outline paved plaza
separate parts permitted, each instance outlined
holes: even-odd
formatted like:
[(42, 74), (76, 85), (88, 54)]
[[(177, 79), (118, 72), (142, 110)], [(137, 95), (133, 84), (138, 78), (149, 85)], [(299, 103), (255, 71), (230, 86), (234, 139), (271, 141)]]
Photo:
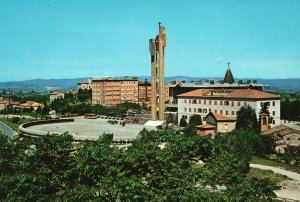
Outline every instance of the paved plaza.
[(107, 122), (107, 119), (84, 119), (84, 117), (75, 117), (74, 122), (56, 123), (37, 125), (28, 127), (27, 129), (35, 131), (48, 132), (52, 132), (60, 134), (67, 132), (71, 134), (76, 138), (81, 139), (88, 139), (95, 140), (104, 133), (112, 133), (115, 139), (128, 139), (135, 138), (144, 127), (149, 130), (153, 130), (156, 128), (142, 125), (132, 124), (127, 124), (124, 126), (117, 124), (113, 125)]

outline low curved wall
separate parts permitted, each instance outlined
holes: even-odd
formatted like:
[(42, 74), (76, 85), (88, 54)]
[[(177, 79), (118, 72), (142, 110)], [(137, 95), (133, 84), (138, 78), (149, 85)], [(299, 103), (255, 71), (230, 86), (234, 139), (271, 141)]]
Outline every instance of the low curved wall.
[(38, 125), (48, 124), (57, 123), (61, 123), (70, 122), (74, 122), (74, 118), (70, 118), (66, 119), (61, 119), (47, 120), (43, 120), (28, 122), (23, 124), (19, 126), (18, 131), (20, 135), (29, 136), (38, 136), (50, 134), (59, 134), (61, 133), (53, 132), (48, 131), (50, 132), (37, 131), (30, 129), (28, 129), (26, 128), (31, 126)]
[[(19, 126), (18, 131), (20, 135), (20, 136), (31, 137), (37, 137), (44, 136), (50, 134), (50, 135), (59, 134), (64, 134), (59, 132), (44, 131), (40, 131), (28, 128), (28, 127), (37, 125), (50, 124), (59, 123), (74, 122), (74, 118), (69, 118), (67, 119), (47, 120), (41, 120), (29, 122), (23, 124)], [(135, 138), (113, 138), (112, 144), (127, 144), (132, 143)], [(78, 136), (78, 133), (67, 133), (71, 135), (72, 135), (74, 140), (78, 141), (97, 140), (95, 139), (88, 139), (90, 138)]]

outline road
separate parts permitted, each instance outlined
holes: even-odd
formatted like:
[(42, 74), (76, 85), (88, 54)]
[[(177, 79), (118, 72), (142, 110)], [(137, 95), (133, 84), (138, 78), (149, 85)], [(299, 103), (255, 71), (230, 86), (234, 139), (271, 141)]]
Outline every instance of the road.
[(5, 135), (9, 137), (9, 138), (13, 136), (16, 132), (13, 130), (8, 126), (2, 122), (0, 120), (0, 129)]
[(250, 164), (250, 167), (265, 170), (269, 170), (274, 172), (275, 173), (287, 176), (290, 179), (285, 181), (281, 184), (282, 188), (279, 190), (275, 191), (275, 192), (278, 197), (295, 200), (296, 201), (300, 201), (300, 174), (282, 169), (281, 168), (263, 165), (257, 164)]

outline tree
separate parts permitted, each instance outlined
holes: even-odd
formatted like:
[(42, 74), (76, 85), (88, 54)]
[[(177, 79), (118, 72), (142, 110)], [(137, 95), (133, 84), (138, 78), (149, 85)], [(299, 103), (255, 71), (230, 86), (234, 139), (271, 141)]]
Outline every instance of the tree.
[(257, 131), (259, 131), (259, 126), (256, 115), (255, 111), (248, 105), (247, 107), (243, 107), (237, 112), (237, 116), (236, 129), (245, 128), (251, 128)]
[(8, 139), (7, 136), (4, 135), (2, 131), (0, 131), (0, 147), (1, 147), (6, 143)]
[(178, 124), (178, 112), (177, 112), (174, 119), (174, 124)]
[(202, 124), (202, 120), (200, 115), (196, 114), (195, 114), (190, 117), (189, 125), (188, 123), (189, 127), (193, 127), (194, 129), (194, 127)]
[(182, 117), (179, 124), (181, 127), (186, 127), (187, 126), (187, 122), (185, 116), (182, 116)]
[(166, 119), (166, 123), (167, 125), (171, 123), (174, 123), (174, 116), (170, 113), (169, 113)]
[(284, 101), (281, 101), (281, 119), (290, 120), (299, 121), (300, 119), (300, 101), (299, 99), (292, 101), (291, 102), (288, 96)]
[[(255, 201), (261, 199), (270, 199), (275, 196), (273, 191), (276, 187), (267, 180), (262, 181), (254, 179), (246, 179), (246, 175), (251, 155), (251, 146), (247, 138), (239, 137), (235, 134), (231, 136), (221, 134), (215, 142), (208, 137), (202, 137), (173, 130), (169, 128), (152, 131), (142, 130), (131, 146), (124, 149), (112, 145), (113, 135), (105, 134), (96, 141), (83, 141), (76, 144), (69, 134), (59, 135), (49, 135), (36, 138), (21, 138), (14, 142), (4, 142), (0, 149), (0, 201), (46, 201), (50, 199), (54, 201), (182, 201), (244, 201), (248, 199)], [(213, 188), (219, 185), (225, 185), (227, 190), (220, 192), (215, 192), (208, 190), (206, 184)], [(205, 160), (207, 164), (203, 167), (194, 166), (193, 162), (195, 158)], [(233, 142), (234, 138), (240, 142)]]

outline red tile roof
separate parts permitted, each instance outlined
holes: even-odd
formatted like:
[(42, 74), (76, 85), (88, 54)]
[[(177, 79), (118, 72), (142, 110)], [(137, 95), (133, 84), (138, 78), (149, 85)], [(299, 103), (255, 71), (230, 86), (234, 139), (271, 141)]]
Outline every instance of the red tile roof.
[(20, 102), (18, 101), (13, 101), (15, 102), (11, 102), (10, 105), (20, 105)]
[(215, 112), (211, 112), (206, 116), (209, 116), (209, 114), (212, 114), (217, 121), (236, 121), (236, 119), (234, 118), (229, 117), (221, 114), (213, 113)]
[(61, 92), (54, 92), (50, 93), (50, 95), (57, 95), (63, 93)]
[(208, 124), (204, 124), (196, 126), (196, 128), (207, 129), (213, 129), (217, 126), (215, 126)]
[(283, 136), (288, 135), (292, 133), (295, 133), (300, 134), (300, 131), (295, 130), (287, 126), (283, 125), (280, 125), (276, 126), (263, 132), (262, 135), (270, 135), (274, 136), (275, 139), (278, 140), (283, 138)]
[(269, 99), (271, 98), (276, 99), (280, 99), (280, 96), (278, 95), (273, 94), (257, 90), (251, 89), (243, 89), (223, 90), (212, 90), (202, 89), (199, 89), (178, 95), (180, 97), (207, 97), (226, 98), (238, 98), (257, 99)]

